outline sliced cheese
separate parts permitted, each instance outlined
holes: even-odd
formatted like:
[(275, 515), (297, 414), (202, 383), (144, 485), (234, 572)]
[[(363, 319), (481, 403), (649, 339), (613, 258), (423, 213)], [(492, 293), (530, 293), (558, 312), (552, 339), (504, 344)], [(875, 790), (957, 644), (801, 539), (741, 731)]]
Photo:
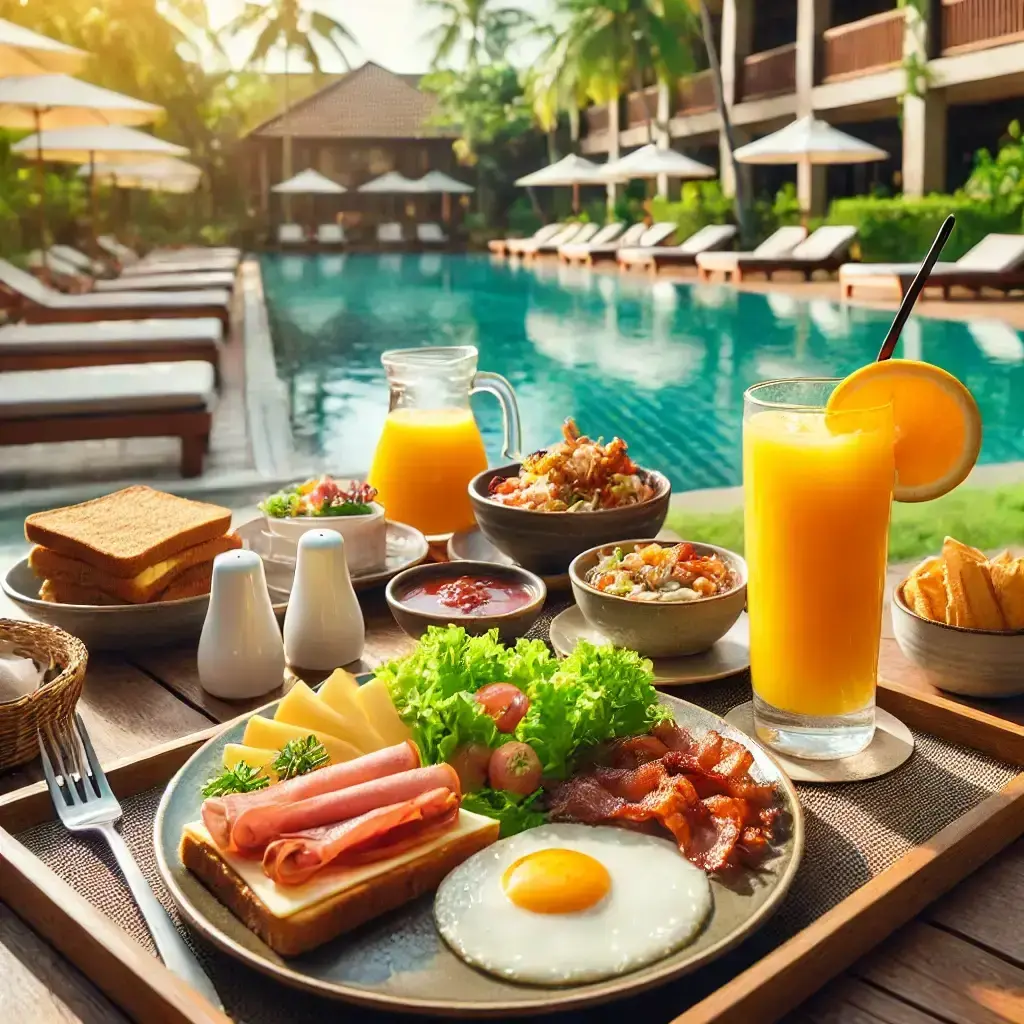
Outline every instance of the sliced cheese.
[(276, 780), (276, 774), (271, 766), (280, 752), (274, 749), (253, 747), (240, 744), (228, 743), (224, 749), (224, 766), (229, 769), (233, 769), (238, 763), (243, 761), (253, 768), (263, 770), (272, 781)]
[(388, 745), (358, 700), (359, 685), (349, 673), (342, 669), (338, 669), (322, 684), (317, 693), (321, 701), (346, 721), (353, 732), (361, 738), (362, 742), (356, 742), (368, 752), (379, 749)]
[(423, 843), (405, 850), (388, 859), (365, 864), (321, 869), (307, 882), (294, 886), (280, 886), (264, 874), (260, 860), (247, 858), (217, 848), (202, 822), (188, 823), (183, 830), (213, 849), (242, 879), (273, 915), (279, 918), (286, 918), (304, 909), (376, 877), (386, 875), (398, 865), (419, 859), (432, 850), (448, 844), (455, 837), (485, 831), (493, 831), (493, 839), (497, 839), (498, 832), (496, 820), (461, 809), (459, 815), (451, 828)]
[(351, 744), (364, 753), (377, 748), (366, 744), (374, 739), (358, 728), (358, 724), (339, 714), (329, 706), (303, 682), (297, 681), (281, 701), (274, 716), (275, 720), (313, 730), (321, 731), (337, 737)]
[(243, 743), (249, 746), (267, 749), (275, 748), (279, 750), (292, 740), (303, 739), (312, 734), (322, 743), (328, 754), (332, 764), (345, 762), (361, 755), (361, 751), (346, 741), (321, 731), (269, 719), (257, 715), (249, 719), (243, 737)]
[(359, 687), (356, 696), (359, 703), (386, 745), (396, 745), (412, 738), (412, 733), (408, 726), (402, 721), (394, 705), (386, 684), (382, 679), (374, 678)]

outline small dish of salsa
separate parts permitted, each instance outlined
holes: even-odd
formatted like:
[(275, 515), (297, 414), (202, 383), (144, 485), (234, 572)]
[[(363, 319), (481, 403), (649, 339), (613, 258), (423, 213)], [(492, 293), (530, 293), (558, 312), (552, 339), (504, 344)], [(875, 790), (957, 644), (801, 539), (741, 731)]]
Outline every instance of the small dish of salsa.
[(389, 582), (386, 593), (388, 604), (397, 622), (409, 635), (418, 637), (431, 625), (461, 625), (471, 634), (477, 635), (497, 626), (503, 641), (523, 635), (537, 618), (546, 598), (546, 587), (540, 578), (518, 567), (481, 562), (429, 563), (407, 570)]

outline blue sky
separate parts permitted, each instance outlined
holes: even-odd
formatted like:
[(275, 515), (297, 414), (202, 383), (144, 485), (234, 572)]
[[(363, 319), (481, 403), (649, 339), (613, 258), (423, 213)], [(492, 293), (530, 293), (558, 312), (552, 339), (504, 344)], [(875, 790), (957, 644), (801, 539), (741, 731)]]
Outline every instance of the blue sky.
[[(351, 64), (357, 65), (368, 59), (400, 72), (423, 72), (429, 68), (433, 47), (426, 37), (437, 24), (437, 18), (417, 0), (320, 0), (309, 5), (330, 14), (347, 26), (361, 45), (348, 54)], [(241, 8), (242, 0), (207, 0), (214, 26), (224, 25)], [(551, 15), (552, 0), (504, 0), (504, 5), (519, 7), (541, 18)], [(515, 63), (528, 64), (540, 48), (536, 45), (524, 44), (512, 56)], [(231, 51), (237, 65), (248, 51), (245, 41), (240, 41)], [(343, 70), (334, 54), (324, 54), (325, 70)], [(283, 71), (283, 58), (278, 54), (268, 62), (268, 71)]]

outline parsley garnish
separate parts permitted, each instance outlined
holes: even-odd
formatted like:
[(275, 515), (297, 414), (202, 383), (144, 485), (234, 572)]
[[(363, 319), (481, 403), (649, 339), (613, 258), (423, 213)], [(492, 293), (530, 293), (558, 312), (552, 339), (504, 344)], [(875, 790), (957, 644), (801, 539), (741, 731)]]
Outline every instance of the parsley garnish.
[(203, 798), (219, 797), (231, 794), (251, 792), (265, 788), (269, 785), (270, 779), (260, 770), (252, 767), (244, 761), (239, 761), (234, 767), (226, 770), (222, 775), (208, 779), (201, 792)]
[(323, 745), (312, 733), (307, 738), (290, 740), (279, 753), (272, 766), (281, 781), (319, 769), (329, 763), (329, 756)]

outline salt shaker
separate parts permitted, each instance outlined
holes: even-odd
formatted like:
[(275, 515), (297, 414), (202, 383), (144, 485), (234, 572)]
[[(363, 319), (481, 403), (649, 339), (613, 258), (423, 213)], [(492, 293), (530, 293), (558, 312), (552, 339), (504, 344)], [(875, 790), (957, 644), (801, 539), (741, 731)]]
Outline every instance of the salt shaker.
[(295, 572), (284, 623), (284, 645), (287, 662), (293, 666), (310, 670), (331, 670), (361, 658), (365, 640), (365, 625), (349, 574), (343, 535), (332, 530), (324, 529), (306, 532), (298, 541)]
[(203, 689), (215, 696), (230, 700), (262, 696), (280, 687), (283, 683), (285, 662), (282, 638), (270, 599), (261, 558), (251, 550), (234, 550), (218, 555), (214, 560), (210, 601), (198, 648), (198, 672)]

